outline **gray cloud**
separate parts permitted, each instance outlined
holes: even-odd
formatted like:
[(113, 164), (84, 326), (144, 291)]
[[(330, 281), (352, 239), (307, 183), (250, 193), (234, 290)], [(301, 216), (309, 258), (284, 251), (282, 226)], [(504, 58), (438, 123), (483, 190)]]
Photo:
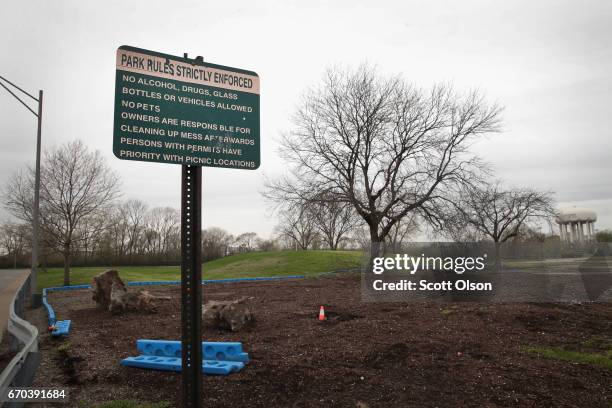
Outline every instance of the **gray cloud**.
[[(44, 147), (76, 138), (103, 152), (123, 178), (125, 197), (139, 198), (152, 205), (179, 205), (179, 170), (178, 166), (118, 161), (111, 153), (114, 80), (114, 55), (117, 47), (126, 44), (173, 54), (203, 55), (207, 61), (255, 70), (262, 78), (262, 167), (256, 171), (204, 169), (204, 224), (221, 226), (235, 233), (252, 229), (267, 237), (275, 223), (267, 217), (265, 203), (259, 195), (264, 175), (275, 176), (285, 169), (276, 153), (275, 137), (290, 126), (289, 116), (304, 89), (318, 81), (327, 65), (339, 62), (352, 66), (365, 60), (378, 64), (382, 73), (399, 73), (424, 87), (439, 81), (453, 81), (459, 89), (477, 87), (505, 106), (505, 132), (482, 141), (475, 148), (511, 184), (555, 190), (561, 203), (590, 206), (600, 213), (599, 228), (612, 227), (612, 189), (609, 182), (612, 172), (609, 106), (612, 101), (612, 26), (612, 4), (604, 1), (513, 1), (509, 2), (465, 1), (428, 2), (422, 1), (252, 2), (74, 1), (23, 1), (4, 4), (0, 40), (3, 57), (0, 73), (32, 91), (45, 89)], [(35, 118), (0, 89), (0, 184), (16, 169), (34, 160)]]

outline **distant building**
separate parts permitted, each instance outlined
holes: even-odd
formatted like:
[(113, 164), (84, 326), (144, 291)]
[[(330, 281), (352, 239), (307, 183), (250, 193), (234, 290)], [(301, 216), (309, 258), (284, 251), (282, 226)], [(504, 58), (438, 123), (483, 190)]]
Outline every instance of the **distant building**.
[(558, 211), (557, 222), (559, 224), (560, 234), (560, 238), (562, 242), (575, 243), (581, 243), (593, 241), (595, 240), (595, 228), (594, 224), (597, 219), (596, 213), (590, 209), (573, 207), (566, 207), (568, 208), (563, 208)]

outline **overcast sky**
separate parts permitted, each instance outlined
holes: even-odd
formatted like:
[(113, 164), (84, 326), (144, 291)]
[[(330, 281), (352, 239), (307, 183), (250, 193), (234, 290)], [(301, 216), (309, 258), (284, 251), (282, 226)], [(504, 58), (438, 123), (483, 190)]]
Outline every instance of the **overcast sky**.
[[(277, 155), (275, 139), (290, 126), (289, 117), (306, 87), (319, 83), (326, 66), (339, 63), (354, 67), (364, 61), (377, 65), (383, 74), (399, 73), (423, 88), (440, 81), (452, 81), (459, 90), (476, 87), (504, 106), (504, 132), (482, 141), (476, 148), (508, 184), (555, 191), (561, 206), (574, 205), (589, 207), (598, 213), (597, 229), (612, 228), (612, 2), (606, 1), (347, 1), (60, 1), (4, 1), (0, 29), (1, 75), (33, 92), (44, 89), (43, 148), (78, 138), (104, 154), (123, 179), (124, 198), (139, 198), (151, 206), (180, 206), (180, 166), (118, 160), (112, 154), (113, 108), (116, 48), (124, 44), (175, 55), (203, 55), (206, 61), (256, 71), (261, 79), (261, 166), (257, 171), (204, 168), (203, 227), (219, 226), (233, 233), (254, 231), (267, 238), (275, 225), (260, 194), (264, 176), (273, 177), (282, 173), (285, 167)], [(4, 184), (11, 173), (34, 160), (36, 127), (34, 116), (0, 88), (0, 183)]]

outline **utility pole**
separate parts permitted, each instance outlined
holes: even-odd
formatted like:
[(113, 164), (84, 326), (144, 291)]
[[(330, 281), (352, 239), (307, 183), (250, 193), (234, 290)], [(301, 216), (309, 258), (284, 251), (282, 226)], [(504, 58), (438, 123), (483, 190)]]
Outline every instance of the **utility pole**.
[[(38, 307), (41, 302), (41, 297), (37, 292), (37, 275), (38, 263), (39, 241), (39, 209), (40, 187), (40, 170), (41, 148), (42, 115), (43, 97), (43, 91), (39, 89), (39, 96), (37, 98), (5, 78), (0, 75), (0, 85), (14, 97), (33, 114), (37, 117), (37, 138), (36, 153), (35, 176), (34, 201), (32, 211), (32, 230), (33, 234), (32, 239), (31, 269), (30, 286), (30, 299), (32, 307)], [(38, 107), (37, 112), (35, 111), (10, 89), (2, 81), (26, 95), (38, 103)]]

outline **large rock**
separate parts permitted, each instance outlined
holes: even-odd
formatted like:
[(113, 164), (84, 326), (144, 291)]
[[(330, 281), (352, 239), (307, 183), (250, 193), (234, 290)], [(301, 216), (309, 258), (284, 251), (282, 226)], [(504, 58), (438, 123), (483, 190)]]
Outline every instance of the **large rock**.
[(204, 326), (216, 328), (225, 330), (238, 331), (251, 326), (255, 323), (255, 318), (250, 308), (246, 302), (248, 298), (244, 297), (240, 299), (229, 301), (209, 301), (203, 306), (202, 313), (202, 321)]
[(117, 270), (109, 270), (99, 274), (93, 278), (92, 289), (92, 298), (100, 307), (114, 314), (119, 314), (128, 311), (137, 311), (142, 310), (150, 312), (155, 311), (156, 306), (154, 302), (155, 299), (168, 299), (170, 298), (155, 297), (147, 291), (143, 290), (135, 292), (128, 292), (126, 286), (120, 278)]
[(119, 275), (117, 270), (108, 270), (95, 276), (93, 279), (91, 291), (92, 291), (92, 298), (102, 309), (108, 309), (111, 303), (111, 295), (114, 285), (115, 291), (120, 290), (126, 292), (126, 287)]
[(111, 302), (108, 309), (112, 314), (119, 314), (128, 311), (135, 311), (142, 310), (150, 312), (154, 312), (156, 310), (156, 306), (154, 302), (155, 296), (151, 295), (148, 291), (143, 290), (136, 292), (128, 292), (123, 288), (118, 285), (113, 284), (111, 295)]

